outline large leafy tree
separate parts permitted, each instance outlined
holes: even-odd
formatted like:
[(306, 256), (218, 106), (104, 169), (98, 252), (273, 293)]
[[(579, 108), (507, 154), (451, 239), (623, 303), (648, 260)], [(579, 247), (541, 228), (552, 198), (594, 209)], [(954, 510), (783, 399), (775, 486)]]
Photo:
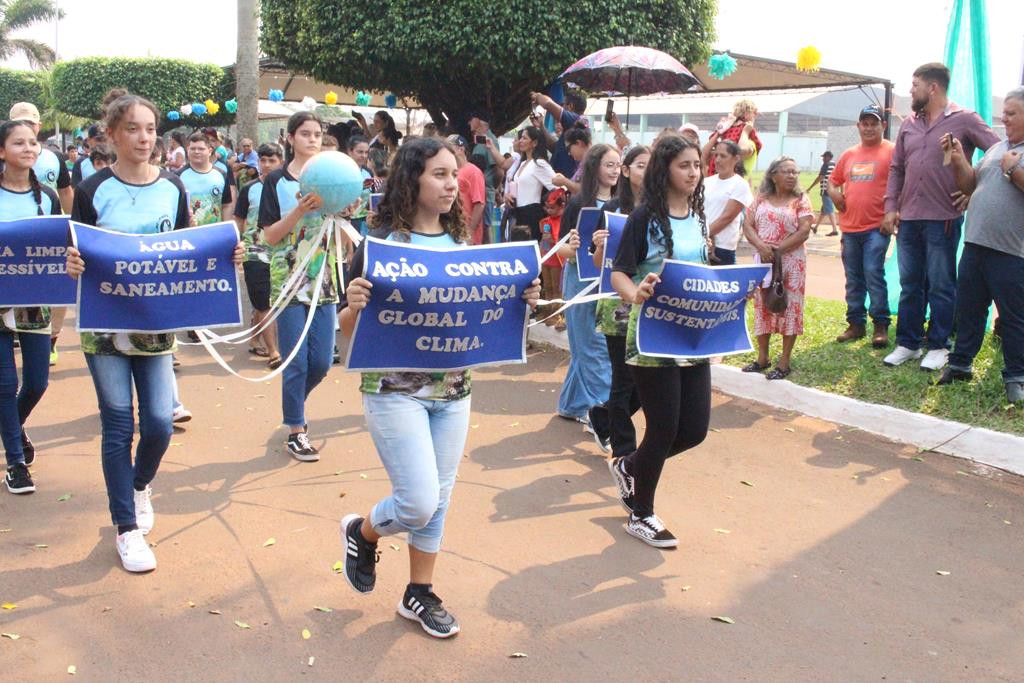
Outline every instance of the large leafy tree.
[(585, 0), (510, 0), (486, 4), (475, 0), (447, 0), (438, 3), (419, 0), (262, 0), (262, 43), (265, 53), (319, 80), (346, 86), (416, 97), (437, 122), (450, 121), (460, 127), (473, 109), (484, 107), (492, 112), (492, 127), (498, 134), (521, 122), (529, 112), (529, 91), (543, 89), (564, 69), (589, 52), (614, 45), (637, 44), (667, 51), (686, 65), (707, 59), (712, 41), (716, 0)]
[(30, 39), (14, 37), (13, 33), (38, 23), (51, 21), (58, 16), (58, 10), (53, 0), (0, 0), (0, 62), (19, 54), (23, 54), (33, 68), (49, 67), (55, 62), (56, 55), (53, 49), (44, 43)]

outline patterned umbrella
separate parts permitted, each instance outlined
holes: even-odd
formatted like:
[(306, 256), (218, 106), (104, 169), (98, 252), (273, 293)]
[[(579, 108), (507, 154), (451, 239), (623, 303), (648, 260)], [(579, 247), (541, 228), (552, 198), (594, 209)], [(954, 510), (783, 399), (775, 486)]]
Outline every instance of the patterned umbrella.
[(635, 46), (617, 46), (600, 50), (581, 59), (563, 72), (559, 78), (588, 92), (615, 95), (637, 96), (667, 93), (681, 93), (701, 86), (700, 81), (676, 59), (665, 53), (651, 48)]

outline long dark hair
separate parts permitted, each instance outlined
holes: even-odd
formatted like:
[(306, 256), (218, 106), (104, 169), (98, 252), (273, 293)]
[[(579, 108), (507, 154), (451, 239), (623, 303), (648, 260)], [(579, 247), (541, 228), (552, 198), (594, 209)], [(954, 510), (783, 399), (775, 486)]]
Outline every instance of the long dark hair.
[[(599, 177), (601, 160), (606, 153), (617, 150), (609, 144), (598, 144), (592, 146), (587, 152), (582, 162), (583, 166), (580, 178), (580, 194), (581, 207), (590, 207), (595, 206), (599, 187)], [(610, 189), (613, 193), (615, 188)]]
[[(317, 115), (309, 111), (301, 111), (293, 114), (289, 117), (286, 128), (288, 135), (294, 135), (301, 126), (309, 121), (315, 121), (323, 127), (323, 122)], [(285, 165), (289, 164), (294, 158), (294, 151), (286, 136), (285, 141)]]
[[(676, 133), (664, 135), (655, 145), (651, 153), (651, 160), (645, 172), (644, 185), (644, 202), (651, 216), (650, 225), (650, 235), (652, 239), (661, 241), (665, 244), (667, 258), (673, 258), (673, 236), (668, 208), (669, 170), (672, 163), (681, 153), (688, 149), (694, 150), (700, 160), (701, 151), (698, 145)], [(703, 178), (702, 176), (689, 200), (689, 211), (698, 217), (703, 238), (707, 239), (707, 228), (704, 210), (704, 193)]]
[(384, 128), (379, 132), (383, 133), (385, 138), (389, 140), (396, 148), (403, 135), (398, 131), (393, 118), (386, 110), (379, 110), (374, 114), (374, 118), (380, 117), (384, 122)]
[[(635, 208), (638, 199), (643, 199), (634, 196), (631, 179), (625, 173), (621, 173), (616, 188), (615, 195), (619, 203), (619, 211), (623, 213), (630, 213)], [(628, 151), (622, 161), (622, 167), (630, 167), (641, 154), (650, 154), (651, 149), (643, 145), (637, 145)]]
[[(29, 123), (19, 120), (11, 120), (0, 125), (0, 148), (4, 147), (9, 136), (14, 129), (19, 126), (23, 126), (32, 132), (33, 137), (35, 137), (35, 130)], [(37, 205), (37, 212), (40, 216), (44, 215), (41, 202), (42, 191), (39, 183), (33, 168), (29, 168), (28, 175), (29, 183), (33, 198)], [(2, 183), (6, 164), (0, 165), (0, 183)]]
[(528, 126), (520, 131), (520, 136), (524, 133), (536, 143), (531, 159), (536, 160), (541, 160), (548, 161), (548, 152), (544, 136), (538, 127), (533, 126)]
[[(385, 193), (374, 215), (373, 224), (375, 228), (388, 227), (407, 236), (412, 229), (412, 220), (417, 210), (420, 177), (424, 173), (427, 161), (445, 149), (455, 156), (454, 148), (444, 140), (420, 137), (408, 140), (398, 150), (390, 166)], [(465, 242), (468, 238), (468, 231), (463, 220), (461, 199), (457, 197), (448, 213), (441, 214), (440, 221), (445, 232), (458, 242)]]

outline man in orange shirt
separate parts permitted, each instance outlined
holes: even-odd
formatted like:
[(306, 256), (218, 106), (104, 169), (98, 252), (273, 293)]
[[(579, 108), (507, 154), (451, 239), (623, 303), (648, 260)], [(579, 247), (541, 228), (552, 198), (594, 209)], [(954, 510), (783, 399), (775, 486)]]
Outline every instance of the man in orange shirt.
[(884, 127), (882, 111), (877, 105), (869, 105), (861, 111), (857, 125), (861, 143), (845, 151), (838, 160), (828, 182), (828, 193), (840, 214), (842, 258), (846, 277), (847, 329), (835, 339), (839, 343), (863, 338), (866, 334), (866, 317), (865, 294), (870, 293), (870, 314), (873, 324), (872, 347), (887, 348), (890, 317), (887, 286), (884, 276), (884, 263), (891, 236), (881, 233), (880, 228), (885, 214), (884, 203), (889, 171), (894, 148), (893, 143), (883, 139)]
[(478, 245), (483, 243), (483, 221), (486, 197), (486, 188), (484, 174), (476, 165), (468, 161), (469, 144), (463, 136), (455, 134), (448, 136), (447, 140), (455, 149), (458, 171), (457, 179), (463, 212), (472, 244)]

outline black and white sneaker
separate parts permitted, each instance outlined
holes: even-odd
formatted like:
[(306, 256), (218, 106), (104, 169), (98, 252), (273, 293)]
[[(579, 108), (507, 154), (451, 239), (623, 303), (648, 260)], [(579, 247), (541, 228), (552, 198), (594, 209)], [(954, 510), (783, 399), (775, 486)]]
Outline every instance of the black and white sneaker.
[(658, 548), (675, 548), (678, 544), (678, 540), (664, 525), (656, 515), (651, 515), (641, 518), (631, 513), (627, 522), (624, 526), (626, 532), (652, 546)]
[(10, 493), (17, 494), (26, 494), (35, 492), (35, 486), (28, 469), (27, 465), (20, 463), (16, 463), (15, 465), (8, 467), (5, 479), (6, 485)]
[(286, 450), (291, 456), (300, 461), (307, 462), (318, 462), (320, 458), (318, 450), (312, 446), (305, 431), (295, 434), (290, 434), (285, 445)]
[(611, 452), (611, 444), (610, 425), (607, 406), (603, 405), (597, 405), (592, 407), (588, 411), (588, 420), (591, 428), (586, 431), (591, 433), (594, 438), (595, 442), (602, 451), (606, 453)]
[(610, 459), (608, 463), (609, 470), (617, 489), (620, 502), (627, 512), (633, 513), (633, 506), (635, 487), (635, 482), (634, 477), (628, 474), (625, 469), (624, 460), (624, 456)]
[(342, 541), (346, 548), (346, 555), (344, 569), (344, 575), (347, 581), (353, 589), (360, 593), (369, 593), (374, 589), (376, 580), (375, 567), (380, 557), (377, 544), (367, 542), (358, 531), (363, 522), (363, 518), (356, 514), (350, 514), (341, 519), (340, 530)]
[(424, 630), (430, 635), (437, 638), (448, 638), (456, 634), (461, 630), (454, 616), (443, 608), (441, 599), (431, 591), (412, 593), (408, 587), (397, 609), (398, 614), (407, 619), (419, 622)]
[(23, 451), (25, 465), (30, 466), (34, 463), (35, 455), (35, 450), (34, 445), (22, 427), (22, 433), (21, 440)]

